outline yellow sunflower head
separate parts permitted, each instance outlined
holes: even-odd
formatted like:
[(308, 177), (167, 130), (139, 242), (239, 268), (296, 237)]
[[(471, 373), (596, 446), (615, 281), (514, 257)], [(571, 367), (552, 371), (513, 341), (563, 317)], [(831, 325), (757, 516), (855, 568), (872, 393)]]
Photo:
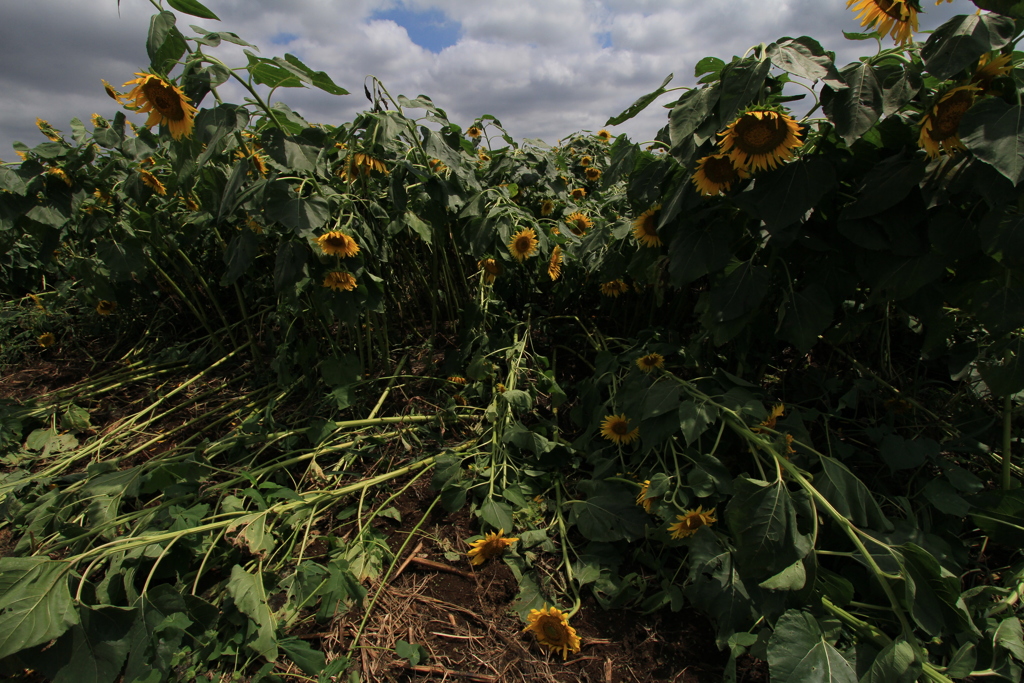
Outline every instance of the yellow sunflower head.
[(159, 179), (154, 174), (147, 170), (140, 168), (138, 171), (141, 181), (159, 195), (166, 195), (167, 191), (165, 187)]
[(91, 121), (95, 128), (105, 128), (109, 127), (109, 122), (105, 118), (96, 113), (91, 116)]
[(334, 271), (327, 274), (322, 284), (323, 287), (331, 289), (337, 292), (346, 291), (352, 291), (357, 287), (357, 283), (354, 277), (351, 273), (339, 271)]
[(750, 176), (744, 168), (738, 168), (734, 165), (732, 157), (727, 154), (716, 154), (707, 156), (698, 161), (698, 166), (691, 179), (703, 196), (712, 196), (720, 194), (730, 189), (733, 183)]
[(720, 151), (733, 157), (733, 166), (751, 171), (774, 168), (780, 163), (792, 158), (795, 150), (802, 144), (798, 136), (802, 127), (792, 118), (786, 114), (767, 109), (752, 109), (741, 115), (721, 133)]
[(656, 497), (647, 497), (650, 485), (650, 480), (645, 480), (642, 484), (636, 499), (636, 504), (644, 509), (646, 513), (650, 513), (653, 502), (658, 498)]
[(600, 284), (600, 290), (603, 295), (615, 298), (628, 291), (629, 287), (621, 278)]
[(778, 419), (784, 415), (785, 409), (785, 405), (781, 403), (774, 406), (765, 420), (761, 422), (759, 426), (750, 430), (756, 433), (763, 433), (767, 429), (774, 430)]
[(56, 341), (56, 337), (51, 333), (47, 332), (42, 334), (38, 337), (38, 343), (44, 348), (51, 347)]
[(571, 233), (578, 237), (585, 235), (588, 230), (593, 226), (593, 221), (582, 212), (574, 212), (565, 218), (565, 222), (569, 225)]
[(450, 169), (439, 159), (435, 159), (428, 160), (428, 164), (431, 170), (436, 173), (442, 174)]
[(657, 233), (658, 215), (661, 208), (660, 204), (652, 207), (643, 213), (634, 221), (633, 228), (633, 234), (636, 239), (646, 247), (658, 247), (662, 245), (662, 241)]
[(124, 98), (125, 102), (139, 113), (150, 113), (145, 126), (150, 127), (159, 124), (165, 124), (175, 140), (191, 137), (193, 131), (194, 119), (197, 110), (189, 104), (190, 100), (179, 88), (155, 75), (147, 73), (135, 73), (139, 78), (126, 82), (123, 86), (136, 85)]
[(493, 283), (498, 276), (503, 272), (503, 267), (496, 259), (490, 258), (479, 261), (478, 265), (482, 270), (485, 283), (489, 284)]
[(636, 363), (637, 367), (644, 373), (649, 373), (656, 368), (664, 368), (664, 358), (660, 353), (653, 352), (637, 358)]
[(478, 153), (478, 158), (480, 163), (485, 163), (490, 161), (491, 157), (481, 150)]
[(558, 280), (561, 274), (563, 256), (562, 251), (560, 246), (556, 245), (552, 251), (547, 270), (548, 275), (552, 281)]
[(608, 415), (602, 421), (600, 430), (602, 437), (620, 445), (626, 445), (639, 438), (639, 426), (629, 430), (629, 419), (623, 414), (617, 415)]
[(58, 131), (46, 121), (37, 117), (36, 122), (37, 127), (43, 135), (52, 141), (59, 141), (62, 139)]
[(585, 167), (589, 167), (592, 163), (592, 157), (588, 155), (585, 155), (580, 158), (579, 162), (580, 166)]
[(1012, 54), (985, 53), (980, 58), (971, 79), (971, 84), (979, 87), (984, 94), (1002, 94), (992, 90), (992, 82), (997, 78), (1006, 76), (1012, 71), (1014, 66), (1011, 62)]
[(120, 93), (108, 82), (104, 79), (101, 79), (105, 90), (106, 94), (120, 104), (125, 95)]
[(601, 176), (603, 172), (599, 169), (594, 167), (590, 167), (585, 170), (585, 175), (588, 181), (597, 181)]
[(47, 169), (47, 173), (59, 179), (63, 182), (68, 186), (72, 186), (72, 180), (63, 169), (56, 167), (51, 168)]
[(542, 217), (546, 217), (552, 214), (554, 210), (555, 206), (554, 200), (546, 199), (541, 202), (540, 208), (540, 212)]
[(608, 142), (612, 137), (611, 133), (605, 129), (600, 129), (596, 135), (599, 140), (603, 142)]
[(973, 104), (980, 88), (975, 85), (965, 85), (953, 88), (944, 94), (922, 119), (920, 125), (919, 145), (924, 149), (930, 158), (937, 158), (942, 150), (949, 152), (964, 149), (958, 135), (958, 130), (962, 117)]
[(504, 550), (520, 539), (516, 538), (508, 538), (504, 537), (504, 530), (500, 528), (497, 533), (491, 532), (486, 534), (484, 538), (470, 543), (471, 548), (468, 552), (471, 564), (476, 565), (480, 565), (491, 558), (499, 556), (503, 554)]
[(547, 648), (549, 652), (561, 652), (565, 660), (569, 652), (575, 653), (579, 651), (581, 642), (574, 628), (569, 625), (568, 617), (558, 609), (554, 607), (549, 608), (545, 605), (541, 610), (532, 609), (527, 618), (528, 623), (523, 632), (532, 631), (537, 639), (538, 643)]
[(703, 526), (708, 526), (718, 521), (714, 515), (715, 507), (703, 512), (701, 505), (695, 510), (685, 510), (683, 515), (676, 515), (677, 522), (669, 526), (668, 529), (673, 539), (681, 539), (691, 536), (696, 533), (699, 528)]
[(104, 300), (100, 300), (95, 309), (97, 314), (104, 316), (108, 316), (114, 313), (117, 307), (117, 303), (112, 301)]
[(324, 253), (330, 255), (337, 255), (343, 258), (347, 258), (357, 255), (361, 249), (352, 237), (340, 231), (330, 231), (317, 238), (317, 242)]
[(466, 136), (474, 139), (482, 137), (483, 132), (480, 128), (474, 125), (467, 129)]
[(585, 199), (587, 193), (585, 188), (580, 187), (575, 189), (571, 190), (571, 195), (573, 199), (579, 201)]
[(514, 235), (508, 245), (509, 251), (516, 260), (521, 262), (535, 255), (538, 249), (539, 241), (533, 228), (527, 228), (520, 231)]
[(921, 11), (917, 0), (847, 0), (847, 7), (859, 13), (858, 18), (864, 28), (872, 28), (882, 35), (889, 34), (897, 44), (904, 44), (912, 41), (912, 34), (918, 30), (918, 22), (917, 15)]

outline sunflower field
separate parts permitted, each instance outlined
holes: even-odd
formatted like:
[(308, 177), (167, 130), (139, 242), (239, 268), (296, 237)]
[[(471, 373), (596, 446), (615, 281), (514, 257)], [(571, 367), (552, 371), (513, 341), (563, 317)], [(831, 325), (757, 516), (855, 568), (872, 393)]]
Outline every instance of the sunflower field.
[[(1024, 673), (1024, 505), (1020, 443), (1024, 379), (1024, 148), (1024, 4), (1009, 0), (961, 0), (965, 11), (929, 34), (917, 33), (918, 0), (850, 0), (852, 40), (870, 54), (844, 67), (815, 37), (781, 37), (731, 59), (700, 59), (694, 87), (661, 86), (606, 123), (613, 128), (653, 105), (666, 107), (666, 125), (642, 143), (606, 131), (576, 133), (553, 144), (514, 140), (491, 114), (459, 126), (427, 96), (394, 96), (375, 78), (366, 82), (367, 111), (338, 126), (310, 123), (281, 99), (290, 87), (350, 93), (294, 56), (266, 57), (239, 35), (186, 24), (217, 17), (197, 0), (154, 0), (144, 72), (113, 76), (111, 111), (61, 131), (40, 118), (41, 145), (17, 145), (18, 163), (0, 165), (0, 359), (10, 379), (36, 362), (81, 370), (42, 388), (0, 381), (0, 673), (5, 679), (145, 683), (173, 680), (366, 681), (363, 633), (390, 577), (400, 572), (428, 519), (465, 513), (476, 531), (444, 556), (463, 573), (504, 564), (518, 583), (513, 608), (522, 630), (506, 635), (561, 662), (588, 652), (588, 634), (571, 626), (582, 605), (645, 614), (697, 609), (709, 618), (731, 682), (742, 659), (765, 660), (772, 682), (1020, 681)], [(401, 536), (384, 533), (402, 495), (420, 485), (431, 495)], [(341, 619), (352, 625), (339, 655), (309, 635)], [(394, 654), (414, 668), (431, 658), (423, 644), (399, 640)], [(244, 47), (245, 65), (227, 65), (215, 55), (222, 42)], [(230, 81), (249, 93), (241, 104), (222, 101), (219, 88)]]

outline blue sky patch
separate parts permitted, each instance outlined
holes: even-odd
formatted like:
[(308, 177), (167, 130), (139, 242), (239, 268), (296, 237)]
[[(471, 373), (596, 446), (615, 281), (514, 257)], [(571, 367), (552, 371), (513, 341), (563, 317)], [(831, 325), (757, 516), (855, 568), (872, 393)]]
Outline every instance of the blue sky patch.
[(435, 9), (419, 12), (411, 11), (400, 5), (394, 9), (376, 12), (369, 18), (373, 20), (391, 20), (405, 28), (411, 40), (422, 47), (434, 53), (439, 53), (442, 49), (457, 44), (461, 31), (461, 25), (445, 16), (440, 10)]
[(610, 32), (603, 32), (595, 34), (595, 37), (599, 46), (602, 48), (609, 48), (613, 47), (612, 36)]
[(300, 37), (296, 34), (284, 32), (276, 34), (270, 38), (271, 43), (278, 45), (286, 45)]

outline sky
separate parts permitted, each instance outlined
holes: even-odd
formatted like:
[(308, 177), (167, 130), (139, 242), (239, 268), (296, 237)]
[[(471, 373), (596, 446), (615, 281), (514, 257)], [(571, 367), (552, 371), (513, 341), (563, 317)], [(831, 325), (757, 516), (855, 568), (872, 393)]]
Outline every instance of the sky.
[[(393, 96), (426, 94), (464, 130), (483, 114), (494, 115), (514, 139), (541, 139), (551, 144), (578, 131), (596, 131), (639, 97), (656, 89), (670, 72), (676, 75), (670, 86), (693, 86), (695, 62), (708, 55), (728, 60), (755, 45), (784, 37), (813, 36), (828, 50), (836, 51), (840, 67), (874, 51), (877, 43), (845, 40), (843, 33), (863, 30), (842, 0), (404, 0), (202, 0), (222, 21), (178, 15), (178, 28), (189, 38), (191, 23), (213, 31), (229, 31), (258, 46), (260, 56), (294, 54), (315, 70), (324, 71), (351, 95), (337, 96), (310, 89), (280, 89), (274, 94), (311, 122), (340, 125), (368, 107), (362, 86), (369, 75), (377, 77)], [(0, 160), (17, 161), (11, 146), (15, 140), (33, 146), (45, 140), (34, 125), (37, 116), (68, 133), (72, 117), (88, 122), (93, 112), (111, 118), (119, 106), (104, 93), (101, 78), (119, 87), (149, 66), (144, 44), (154, 7), (149, 0), (0, 0), (0, 145)], [(609, 130), (639, 142), (652, 139), (666, 121), (668, 94), (639, 117)], [(968, 0), (935, 7), (931, 0), (922, 0), (921, 30), (934, 29), (954, 15), (973, 13), (977, 8)], [(223, 44), (207, 51), (234, 68), (247, 62), (239, 47)], [(221, 92), (224, 101), (242, 102), (243, 90), (226, 86)], [(130, 120), (143, 124), (145, 115), (128, 114)]]

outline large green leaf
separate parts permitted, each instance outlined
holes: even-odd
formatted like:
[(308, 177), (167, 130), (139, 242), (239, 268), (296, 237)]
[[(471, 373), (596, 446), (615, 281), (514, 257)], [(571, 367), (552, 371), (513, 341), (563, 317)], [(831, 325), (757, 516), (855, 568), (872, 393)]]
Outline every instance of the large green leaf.
[(573, 519), (582, 535), (589, 540), (605, 542), (624, 540), (635, 540), (643, 537), (645, 525), (650, 521), (641, 508), (635, 504), (635, 496), (634, 491), (623, 486), (610, 484), (603, 482), (583, 482), (579, 488), (592, 494), (584, 501), (574, 501), (572, 505)]
[(774, 66), (797, 76), (814, 81), (821, 80), (836, 89), (843, 89), (845, 85), (835, 67), (832, 56), (814, 38), (807, 36), (796, 38), (782, 38), (768, 46), (767, 53)]
[(999, 98), (993, 97), (983, 99), (970, 108), (962, 117), (959, 130), (962, 143), (980, 159), (997, 170), (1015, 185), (1019, 183), (1024, 170), (1024, 108), (1020, 105), (1011, 105)]
[(146, 46), (147, 51), (152, 67), (159, 72), (168, 72), (173, 64), (179, 60), (186, 51), (187, 45), (184, 37), (175, 26), (176, 19), (174, 13), (163, 11), (152, 16)]
[(256, 233), (244, 226), (231, 240), (224, 254), (224, 259), (227, 269), (220, 282), (221, 286), (226, 286), (234, 283), (249, 269), (259, 252), (259, 241)]
[(1003, 281), (992, 280), (981, 284), (975, 291), (971, 299), (969, 308), (989, 333), (996, 337), (1024, 326), (1024, 289), (1014, 280), (1005, 285)]
[(511, 508), (507, 503), (492, 498), (488, 498), (480, 505), (479, 514), (483, 521), (495, 530), (502, 530), (507, 534), (513, 533), (514, 529), (514, 522)]
[(898, 154), (890, 157), (875, 165), (864, 175), (858, 198), (854, 203), (845, 207), (841, 216), (841, 220), (851, 220), (879, 214), (899, 203), (918, 186), (926, 171), (926, 163), (919, 155), (907, 154)]
[(980, 635), (961, 596), (960, 579), (939, 564), (938, 560), (928, 551), (913, 543), (905, 543), (896, 550), (904, 575), (903, 596), (915, 621), (920, 627), (933, 636), (951, 636), (961, 633), (972, 633)]
[(278, 650), (276, 634), (276, 621), (268, 603), (262, 576), (249, 573), (239, 565), (232, 566), (230, 578), (227, 584), (228, 593), (240, 611), (251, 619), (255, 627), (255, 636), (248, 644), (256, 653), (270, 661), (277, 660)]
[(310, 235), (315, 230), (325, 225), (330, 217), (329, 205), (326, 199), (320, 196), (303, 197), (296, 194), (286, 182), (275, 182), (270, 185), (267, 193), (266, 204), (266, 213), (268, 218), (279, 222), (285, 226), (292, 229), (298, 236), (303, 237)]
[(768, 645), (768, 657), (772, 683), (857, 683), (858, 679), (853, 667), (825, 637), (816, 619), (809, 613), (792, 609), (785, 612), (778, 620)]
[(814, 480), (815, 487), (836, 509), (839, 513), (859, 527), (870, 528), (881, 530), (892, 530), (892, 525), (885, 516), (868, 487), (859, 479), (842, 463), (832, 458), (823, 455), (819, 457), (823, 470), (820, 474), (816, 474)]
[(804, 493), (792, 494), (781, 480), (770, 483), (741, 476), (736, 480), (734, 494), (725, 511), (725, 520), (737, 544), (736, 557), (742, 576), (761, 581), (775, 575), (807, 555), (812, 547), (812, 514)]
[(732, 255), (730, 247), (730, 236), (733, 231), (731, 226), (710, 221), (699, 225), (687, 225), (680, 234), (673, 239), (669, 247), (669, 271), (672, 282), (676, 287), (681, 287), (703, 276), (721, 269), (728, 263)]
[(849, 145), (870, 129), (881, 115), (883, 108), (883, 93), (880, 80), (873, 66), (868, 62), (859, 62), (843, 68), (840, 72), (842, 79), (848, 84), (848, 88), (837, 90), (827, 86), (822, 93), (822, 103), (825, 114), (835, 127), (836, 131)]
[(52, 683), (111, 683), (118, 678), (129, 652), (130, 639), (129, 634), (133, 621), (134, 610), (109, 606), (92, 608), (80, 604), (78, 608), (80, 622), (67, 631), (49, 648), (38, 656), (44, 656), (47, 670), (57, 670)]
[(788, 293), (784, 302), (780, 309), (780, 322), (778, 336), (791, 343), (802, 353), (809, 351), (817, 342), (818, 338), (833, 321), (834, 305), (825, 287), (813, 282), (798, 292)]
[(972, 521), (993, 540), (1007, 547), (1016, 549), (1024, 546), (1024, 489), (1014, 489), (1007, 491), (994, 491), (972, 495), (965, 499), (974, 507), (970, 513)]
[(732, 550), (709, 529), (704, 526), (692, 538), (687, 555), (689, 575), (684, 591), (685, 597), (695, 606), (716, 621), (717, 633), (716, 641), (721, 648), (735, 632), (748, 630), (756, 619), (755, 606), (743, 581), (735, 567)]
[(1024, 390), (1024, 339), (1017, 337), (1010, 341), (1000, 358), (978, 363), (978, 369), (986, 384), (995, 396), (1000, 397), (1012, 395)]
[(219, 17), (197, 0), (168, 0), (168, 4), (173, 8), (184, 13), (194, 16), (208, 19), (219, 20)]
[(607, 126), (618, 125), (634, 117), (646, 108), (666, 91), (666, 87), (673, 78), (675, 74), (669, 74), (658, 88), (654, 91), (639, 98), (626, 110), (619, 114), (608, 119), (604, 125)]
[(80, 621), (74, 608), (68, 584), (69, 563), (53, 560), (43, 557), (0, 557), (0, 660), (23, 649), (37, 645), (58, 637)]
[(1013, 20), (996, 14), (972, 14), (955, 16), (932, 33), (920, 51), (927, 71), (940, 80), (947, 80), (967, 67), (976, 63), (981, 55), (1001, 48), (1011, 41), (1015, 33), (1015, 25)]
[(735, 268), (712, 288), (709, 299), (708, 316), (716, 323), (727, 322), (738, 318), (756, 309), (764, 298), (770, 277), (767, 266), (755, 264), (751, 261), (746, 261)]
[(669, 114), (669, 133), (673, 149), (681, 148), (691, 141), (691, 137), (712, 112), (719, 99), (721, 91), (718, 84), (710, 87), (691, 90), (678, 100), (676, 104)]
[[(150, 680), (154, 671), (160, 672), (162, 678), (171, 668), (175, 658), (180, 652), (180, 643), (195, 620), (190, 617), (186, 600), (169, 584), (161, 584), (148, 590), (144, 599), (138, 602), (137, 616), (128, 635), (130, 653), (124, 673), (125, 683), (142, 683)], [(201, 624), (203, 630), (214, 626), (213, 621)]]
[(782, 168), (760, 175), (749, 189), (737, 195), (734, 201), (756, 218), (762, 220), (769, 231), (775, 233), (795, 222), (802, 221), (809, 211), (818, 205), (825, 193), (835, 186), (836, 180), (834, 169), (828, 161), (819, 157), (807, 157), (796, 162), (785, 164)]
[(722, 88), (719, 115), (719, 128), (723, 128), (734, 120), (739, 112), (757, 99), (765, 79), (770, 71), (772, 64), (769, 59), (746, 58), (726, 65), (722, 72)]
[(899, 638), (885, 647), (876, 657), (867, 673), (861, 679), (861, 683), (912, 683), (917, 680), (922, 670), (920, 663), (916, 661), (913, 647), (904, 638)]

